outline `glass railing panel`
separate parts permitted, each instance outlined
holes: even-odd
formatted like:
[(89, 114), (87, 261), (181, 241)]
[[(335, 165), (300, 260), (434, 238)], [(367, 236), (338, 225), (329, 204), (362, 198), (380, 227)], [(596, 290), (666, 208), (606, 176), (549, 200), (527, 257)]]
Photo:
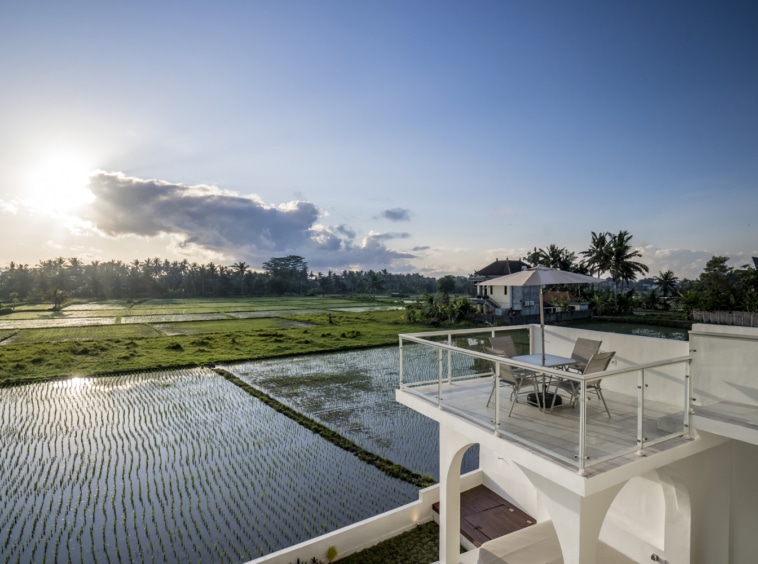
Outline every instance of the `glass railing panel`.
[(543, 370), (535, 369), (530, 379), (522, 385), (521, 392), (517, 402), (512, 407), (508, 397), (504, 398), (511, 415), (501, 418), (500, 432), (534, 450), (558, 459), (570, 465), (576, 465), (575, 455), (579, 445), (579, 410), (571, 407), (568, 394), (561, 392), (556, 396), (556, 384), (561, 376), (568, 376), (567, 372), (560, 370)]
[(576, 455), (580, 466), (588, 467), (618, 456), (637, 451), (639, 447), (638, 442), (639, 427), (638, 422), (638, 388), (639, 370), (631, 370), (597, 379), (591, 376), (584, 380), (585, 392), (584, 412), (585, 424), (583, 455), (578, 451)]
[(646, 369), (642, 371), (644, 384), (643, 390), (644, 394), (642, 406), (643, 429), (642, 438), (643, 447), (669, 437), (682, 434), (687, 430), (685, 426), (686, 384), (687, 380), (684, 376), (685, 362)]
[[(524, 364), (486, 353), (491, 334), (502, 334), (499, 329), (469, 330), (402, 337), (402, 388), (489, 430), (578, 468), (588, 467), (686, 433), (685, 418), (687, 414), (689, 357), (661, 361), (584, 376), (562, 370), (532, 368), (531, 376), (520, 383), (519, 393), (514, 394), (513, 378), (507, 378), (509, 373), (518, 374), (525, 369)], [(521, 332), (520, 352), (529, 351), (528, 329), (509, 332), (513, 337)], [(542, 402), (540, 392), (555, 392), (559, 378), (564, 382), (554, 407), (550, 394)], [(580, 400), (582, 385), (586, 399), (584, 403)]]
[(421, 344), (410, 341), (404, 341), (401, 348), (401, 356), (402, 370), (401, 376), (402, 382), (402, 386), (413, 387), (431, 383), (436, 383), (439, 377), (438, 370), (438, 348), (425, 344)]

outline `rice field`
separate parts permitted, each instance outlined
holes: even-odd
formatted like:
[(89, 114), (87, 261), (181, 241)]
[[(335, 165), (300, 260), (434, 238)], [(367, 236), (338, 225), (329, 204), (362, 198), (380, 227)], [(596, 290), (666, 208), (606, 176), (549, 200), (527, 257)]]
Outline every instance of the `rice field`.
[(67, 305), (60, 311), (52, 311), (52, 304), (36, 304), (19, 306), (16, 311), (0, 316), (0, 330), (49, 328), (123, 324), (173, 323), (197, 321), (216, 321), (325, 313), (329, 311), (340, 312), (365, 312), (397, 309), (396, 305), (379, 301), (362, 301), (339, 298), (292, 297), (260, 298), (176, 299), (154, 299), (136, 303), (119, 300), (104, 302), (74, 303)]
[(148, 325), (109, 325), (105, 326), (91, 325), (86, 325), (37, 329), (26, 329), (3, 341), (2, 345), (29, 343), (37, 343), (67, 341), (90, 341), (106, 339), (128, 339), (153, 337), (162, 333), (158, 330)]
[(64, 317), (56, 318), (14, 319), (9, 316), (0, 317), (0, 329), (31, 329), (61, 327), (95, 326), (100, 325), (110, 325), (116, 323), (116, 318), (110, 317), (82, 317), (68, 318)]
[(309, 327), (310, 324), (273, 317), (258, 318), (229, 321), (231, 320), (218, 321), (158, 323), (151, 326), (164, 335), (187, 335), (247, 331), (276, 330), (297, 327)]
[(214, 321), (228, 319), (228, 317), (219, 313), (199, 313), (175, 314), (145, 315), (134, 315), (121, 318), (121, 324), (149, 323), (160, 323), (171, 322), (194, 321)]
[[(399, 354), (397, 346), (267, 360), (224, 365), (225, 369), (294, 409), (315, 419), (368, 450), (417, 472), (439, 479), (438, 449), (439, 431), (437, 423), (394, 401), (394, 390), (399, 386)], [(478, 450), (473, 448), (465, 455), (462, 467), (464, 472), (478, 468)], [(437, 364), (435, 359), (418, 358), (417, 361), (435, 371)]]
[(0, 559), (4, 562), (58, 561), (63, 562), (165, 561), (180, 562), (241, 562), (293, 544), (418, 499), (416, 488), (387, 476), (280, 415), (210, 371), (198, 368), (90, 379), (82, 378), (0, 389), (0, 500)]

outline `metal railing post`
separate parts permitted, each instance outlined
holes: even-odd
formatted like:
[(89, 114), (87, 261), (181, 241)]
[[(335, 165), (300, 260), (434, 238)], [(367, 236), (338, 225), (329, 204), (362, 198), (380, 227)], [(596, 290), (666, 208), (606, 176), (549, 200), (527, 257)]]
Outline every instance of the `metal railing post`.
[[(452, 351), (448, 349), (448, 383), (452, 383)], [(452, 347), (452, 333), (448, 333), (448, 345)]]
[(442, 406), (442, 385), (443, 363), (443, 350), (438, 348), (438, 406), (441, 410)]
[(495, 395), (495, 409), (494, 432), (495, 436), (499, 436), (500, 414), (500, 388), (499, 384), (500, 378), (501, 366), (499, 362), (494, 364), (496, 365), (494, 376), (494, 383), (493, 383)]
[(640, 374), (638, 378), (638, 410), (637, 435), (638, 449), (637, 454), (641, 456), (643, 452), (645, 438), (644, 435), (644, 401), (645, 395), (644, 391), (645, 387), (645, 370), (644, 368), (640, 370)]
[(580, 397), (579, 430), (579, 452), (578, 454), (579, 474), (583, 475), (587, 472), (585, 471), (586, 453), (586, 381), (582, 380), (580, 383)]
[(691, 390), (692, 380), (690, 376), (691, 368), (691, 359), (685, 363), (685, 392), (683, 418), (683, 424), (685, 429), (688, 434), (689, 438), (693, 438), (691, 427), (691, 401), (692, 388)]
[(399, 384), (401, 389), (403, 388), (404, 378), (404, 374), (403, 369), (404, 371), (403, 358), (403, 341), (402, 337), (399, 337), (399, 380), (400, 380)]

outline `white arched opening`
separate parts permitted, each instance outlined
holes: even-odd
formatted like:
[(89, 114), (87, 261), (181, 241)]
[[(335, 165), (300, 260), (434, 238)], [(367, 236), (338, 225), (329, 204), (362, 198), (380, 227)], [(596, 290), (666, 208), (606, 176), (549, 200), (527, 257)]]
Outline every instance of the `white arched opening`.
[(461, 463), (467, 450), (476, 443), (441, 423), (440, 430), (440, 564), (458, 564), (460, 559), (460, 513)]
[(673, 473), (664, 469), (659, 469), (630, 479), (616, 496), (608, 511), (600, 536), (602, 540), (617, 547), (631, 558), (648, 560), (654, 554), (671, 564), (690, 563), (691, 511), (689, 495), (686, 485)]

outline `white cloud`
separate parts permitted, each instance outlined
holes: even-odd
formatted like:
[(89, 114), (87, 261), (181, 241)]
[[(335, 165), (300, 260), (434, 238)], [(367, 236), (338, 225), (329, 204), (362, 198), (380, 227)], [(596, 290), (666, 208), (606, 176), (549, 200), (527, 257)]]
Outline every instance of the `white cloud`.
[(704, 270), (707, 263), (713, 256), (726, 256), (730, 258), (729, 266), (737, 268), (752, 262), (750, 253), (730, 253), (722, 251), (678, 249), (663, 249), (652, 246), (647, 246), (640, 249), (643, 254), (643, 262), (650, 267), (649, 277), (657, 276), (659, 272), (670, 270), (680, 279), (697, 279)]
[(188, 186), (171, 182), (130, 177), (123, 174), (101, 171), (90, 177), (90, 189), (96, 198), (87, 208), (84, 216), (97, 232), (112, 238), (131, 236), (168, 239), (172, 251), (189, 256), (205, 255), (226, 257), (230, 260), (244, 259), (258, 265), (272, 256), (295, 254), (305, 257), (311, 268), (331, 269), (410, 268), (408, 261), (415, 255), (387, 248), (388, 242), (409, 237), (407, 233), (370, 233), (358, 243), (356, 230), (344, 224), (332, 227), (317, 223), (321, 213), (315, 204), (302, 201), (287, 202), (276, 206), (267, 204), (255, 196), (244, 196), (209, 185)]

